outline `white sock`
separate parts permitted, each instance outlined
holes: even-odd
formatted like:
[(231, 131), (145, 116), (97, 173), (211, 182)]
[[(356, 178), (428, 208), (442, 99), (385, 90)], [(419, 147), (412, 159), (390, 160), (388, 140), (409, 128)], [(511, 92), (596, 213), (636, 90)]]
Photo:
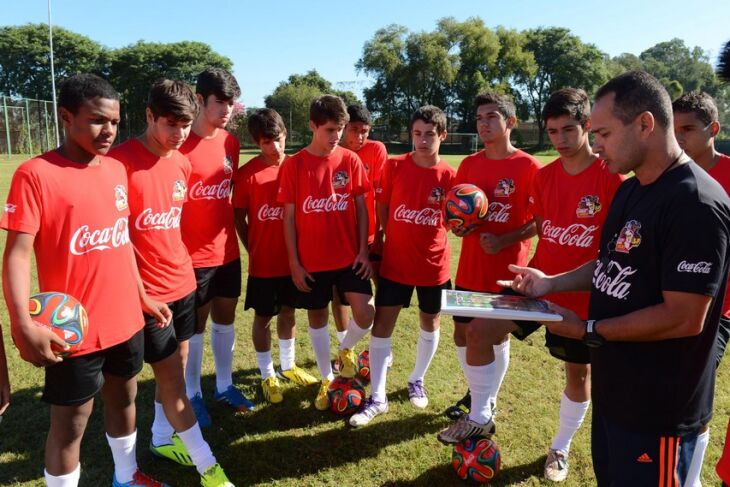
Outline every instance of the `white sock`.
[(419, 338), (417, 344), (415, 365), (408, 381), (413, 383), (419, 380), (423, 381), (426, 372), (434, 356), (438, 346), (440, 338), (440, 329), (437, 329), (433, 332), (420, 330)]
[(202, 475), (206, 470), (217, 462), (208, 444), (203, 437), (197, 421), (192, 427), (187, 430), (182, 432), (178, 432), (179, 437), (186, 447), (191, 458), (196, 467), (197, 471)]
[(709, 428), (708, 430), (698, 435), (696, 441), (694, 452), (688, 468), (687, 475), (682, 485), (685, 487), (701, 487), (700, 475), (705, 454), (709, 441)]
[(186, 394), (190, 399), (199, 393), (202, 397), (201, 382), (201, 374), (204, 344), (204, 336), (201, 332), (200, 334), (195, 334), (188, 340), (188, 357), (185, 372)]
[(172, 442), (171, 438), (174, 433), (174, 429), (166, 417), (162, 404), (156, 401), (154, 403), (154, 417), (151, 429), (152, 435), (152, 441), (153, 445), (158, 446), (169, 444)]
[(579, 402), (575, 402), (571, 400), (563, 393), (560, 408), (560, 421), (558, 433), (553, 440), (551, 448), (557, 450), (561, 451), (567, 454), (573, 437), (582, 423), (589, 407), (591, 401)]
[(233, 384), (232, 374), (233, 354), (235, 343), (235, 329), (233, 324), (222, 324), (211, 322), (211, 346), (214, 358), (216, 371), (216, 388), (219, 393), (224, 391)]
[(344, 331), (337, 331), (336, 334), (338, 341), (339, 344), (341, 345), (345, 338), (347, 334), (347, 330), (342, 330)]
[(334, 377), (332, 371), (330, 359), (330, 338), (327, 326), (317, 329), (309, 327), (308, 329), (313, 349), (320, 374), (322, 379), (333, 380)]
[(371, 336), (369, 348), (370, 371), (372, 398), (377, 402), (387, 402), (386, 390), (387, 362), (391, 349), (391, 337), (385, 338)]
[(279, 344), (280, 362), (282, 370), (288, 370), (292, 369), (295, 365), (295, 337), (290, 339), (279, 339)]
[(366, 328), (361, 328), (354, 320), (350, 319), (348, 325), (346, 336), (340, 344), (339, 348), (340, 350), (349, 349), (354, 349), (355, 345), (366, 335), (369, 333), (372, 327), (372, 323)]
[(267, 378), (275, 376), (275, 372), (272, 357), (271, 350), (264, 352), (256, 352), (257, 361), (260, 371), (262, 379), (267, 379)]
[(72, 472), (58, 476), (54, 476), (50, 474), (44, 468), (44, 474), (46, 485), (48, 487), (77, 487), (79, 482), (80, 476), (80, 462)]
[(493, 348), (495, 359), (495, 384), (494, 395), (490, 398), (492, 410), (496, 410), (496, 405), (497, 397), (507, 371), (510, 359), (510, 344), (511, 340), (509, 338), (503, 343), (494, 345)]
[(457, 357), (459, 361), (462, 371), (464, 371), (465, 372), (467, 364), (466, 361), (466, 346), (460, 347), (462, 346), (456, 346), (456, 349)]
[(471, 409), (468, 418), (480, 424), (485, 424), (491, 419), (492, 413), (489, 398), (493, 395), (496, 367), (493, 361), (491, 364), (478, 366), (466, 365), (465, 372), (466, 377), (471, 393)]
[(106, 437), (112, 453), (114, 464), (114, 471), (116, 479), (119, 483), (123, 483), (132, 481), (134, 474), (137, 470), (136, 451), (136, 431), (125, 437), (113, 438), (106, 433)]

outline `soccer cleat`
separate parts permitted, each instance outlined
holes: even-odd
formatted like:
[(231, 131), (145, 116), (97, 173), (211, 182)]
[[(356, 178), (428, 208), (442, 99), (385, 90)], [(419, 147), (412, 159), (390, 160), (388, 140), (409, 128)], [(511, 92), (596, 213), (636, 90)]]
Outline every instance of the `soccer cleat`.
[(171, 438), (171, 443), (156, 446), (150, 441), (150, 451), (157, 457), (168, 459), (183, 466), (195, 466), (188, 452), (186, 447), (180, 438), (175, 433)]
[(228, 478), (220, 465), (217, 462), (206, 470), (201, 477), (201, 487), (235, 487), (233, 483)]
[(568, 455), (560, 450), (550, 449), (548, 453), (544, 469), (544, 475), (546, 479), (555, 482), (562, 482), (567, 478), (568, 472)]
[(428, 398), (426, 394), (426, 389), (421, 380), (418, 380), (414, 382), (408, 382), (407, 387), (408, 391), (409, 399), (413, 406), (420, 409), (425, 409), (428, 404)]
[(204, 401), (200, 393), (196, 393), (191, 399), (190, 397), (190, 402), (196, 417), (198, 423), (201, 428), (207, 428), (211, 426), (212, 422)]
[(438, 433), (437, 437), (440, 442), (447, 445), (459, 443), (468, 438), (475, 437), (480, 437), (491, 438), (495, 431), (495, 427), (494, 423), (491, 419), (485, 424), (480, 424), (470, 420), (468, 415), (464, 414), (457, 421)]
[(459, 400), (453, 405), (449, 407), (444, 411), (444, 415), (448, 418), (454, 421), (458, 420), (462, 416), (470, 412), (471, 404), (471, 399), (470, 390), (468, 390), (464, 397)]
[(283, 400), (283, 396), (279, 382), (276, 376), (272, 376), (263, 380), (261, 384), (264, 397), (267, 401), (273, 404), (281, 403)]
[(328, 394), (328, 388), (331, 380), (326, 379), (322, 379), (322, 381), (316, 397), (314, 403), (315, 408), (318, 410), (323, 411), (328, 409), (330, 405)]
[(135, 472), (131, 481), (123, 483), (120, 482), (116, 479), (116, 475), (113, 476), (113, 480), (112, 487), (169, 487), (169, 485), (155, 480), (150, 477), (142, 472), (138, 468)]
[(358, 357), (352, 349), (344, 349), (339, 351), (340, 369), (339, 375), (346, 378), (354, 378), (357, 373), (358, 369), (357, 363)]
[(223, 401), (236, 411), (239, 412), (251, 411), (255, 410), (255, 404), (246, 398), (240, 390), (234, 385), (229, 385), (225, 391), (221, 392), (216, 391), (214, 397), (218, 401)]
[(365, 402), (358, 411), (358, 412), (351, 416), (349, 420), (349, 424), (354, 427), (357, 427), (366, 425), (377, 415), (388, 413), (388, 402), (377, 402), (373, 400), (371, 395)]
[(305, 386), (316, 384), (318, 381), (315, 377), (308, 373), (303, 369), (295, 365), (291, 369), (285, 370), (278, 368), (276, 372), (278, 378), (284, 380), (293, 382), (298, 385)]

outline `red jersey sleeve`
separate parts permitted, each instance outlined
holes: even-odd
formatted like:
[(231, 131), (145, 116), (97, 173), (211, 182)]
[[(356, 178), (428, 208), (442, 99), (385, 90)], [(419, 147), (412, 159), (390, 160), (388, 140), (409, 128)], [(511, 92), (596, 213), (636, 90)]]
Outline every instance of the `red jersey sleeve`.
[(234, 187), (232, 197), (232, 204), (235, 209), (245, 209), (249, 208), (250, 202), (250, 186), (245, 168), (242, 168), (237, 171), (234, 181)]
[(376, 201), (385, 204), (389, 204), (392, 190), (392, 167), (395, 163), (391, 160), (388, 160), (384, 166), (379, 178), (375, 191), (376, 195)]
[(42, 214), (41, 193), (40, 186), (27, 163), (19, 167), (13, 176), (0, 226), (5, 229), (35, 235), (39, 231)]
[(296, 155), (283, 163), (281, 170), (280, 184), (277, 199), (278, 203), (287, 203), (296, 204)]
[(352, 152), (354, 159), (351, 164), (352, 178), (352, 186), (353, 196), (360, 196), (370, 191), (370, 185), (364, 165), (358, 155)]

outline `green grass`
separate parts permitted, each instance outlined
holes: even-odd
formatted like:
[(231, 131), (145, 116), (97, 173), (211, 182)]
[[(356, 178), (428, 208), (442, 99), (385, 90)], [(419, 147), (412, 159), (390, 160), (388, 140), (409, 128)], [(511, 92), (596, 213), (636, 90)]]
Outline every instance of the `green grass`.
[[(203, 386), (215, 426), (203, 433), (230, 477), (238, 485), (310, 486), (315, 485), (401, 486), (462, 485), (449, 466), (451, 451), (437, 442), (434, 434), (448, 423), (440, 412), (463, 395), (466, 387), (451, 340), (453, 325), (449, 317), (443, 320), (441, 344), (427, 376), (430, 404), (426, 412), (416, 412), (409, 404), (405, 385), (414, 361), (418, 324), (416, 306), (403, 311), (393, 337), (395, 362), (387, 380), (391, 411), (363, 429), (351, 430), (342, 419), (330, 413), (315, 411), (310, 405), (316, 388), (286, 388), (284, 403), (275, 406), (263, 404), (258, 386), (259, 375), (250, 339), (252, 314), (239, 308), (236, 323), (238, 338), (234, 367), (235, 381), (261, 405), (255, 413), (235, 417), (209, 399), (214, 386), (214, 367), (209, 353), (205, 354)], [(549, 356), (544, 347), (544, 334), (540, 331), (523, 342), (513, 340), (510, 368), (499, 398), (497, 442), (503, 457), (503, 472), (493, 485), (548, 485), (540, 479), (548, 445), (557, 428), (558, 407), (563, 385), (562, 364)], [(11, 405), (0, 426), (0, 485), (42, 486), (44, 437), (48, 428), (48, 406), (39, 400), (43, 377), (42, 371), (22, 361), (9, 338), (7, 311), (3, 302), (0, 306), (13, 392)], [(152, 414), (153, 382), (149, 366), (139, 375), (138, 414), (138, 458), (140, 466), (155, 477), (177, 486), (198, 486), (196, 471), (153, 459), (147, 448)], [(110, 485), (112, 458), (104, 437), (100, 406), (98, 400), (82, 445), (82, 485)], [(721, 451), (730, 404), (730, 377), (726, 360), (719, 373), (712, 433), (702, 480), (709, 485), (717, 484), (713, 469)], [(575, 438), (571, 452), (571, 473), (565, 486), (594, 486), (590, 454), (590, 416)], [(306, 330), (306, 317), (298, 312), (297, 362), (313, 373), (317, 373)], [(22, 158), (15, 157), (8, 162), (0, 160), (0, 197), (4, 201), (12, 173)], [(461, 243), (452, 236), (454, 271)], [(448, 162), (457, 166), (461, 156), (446, 156)], [(252, 151), (242, 154), (242, 161), (252, 157)], [(4, 247), (5, 233), (0, 231), (0, 245)], [(274, 346), (274, 358), (278, 363), (278, 349)], [(543, 163), (554, 157), (544, 156)]]

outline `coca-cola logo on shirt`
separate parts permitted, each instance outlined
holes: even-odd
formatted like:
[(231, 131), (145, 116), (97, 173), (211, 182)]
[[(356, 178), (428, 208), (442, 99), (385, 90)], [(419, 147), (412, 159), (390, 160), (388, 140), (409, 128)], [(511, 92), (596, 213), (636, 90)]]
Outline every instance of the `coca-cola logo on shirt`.
[(302, 210), (305, 214), (314, 213), (319, 213), (343, 211), (347, 211), (348, 208), (350, 193), (334, 193), (329, 196), (324, 198), (313, 198), (311, 195), (306, 197), (302, 204)]
[(231, 188), (231, 179), (223, 179), (219, 184), (204, 185), (202, 181), (198, 181), (191, 186), (189, 194), (191, 200), (222, 200), (230, 198)]
[(693, 262), (687, 262), (686, 260), (682, 260), (677, 267), (677, 271), (686, 273), (705, 274), (710, 274), (711, 270), (712, 264), (713, 263), (705, 261)]
[(618, 262), (611, 260), (606, 266), (602, 261), (598, 261), (594, 271), (592, 283), (596, 290), (610, 297), (623, 300), (628, 297), (632, 284), (629, 279), (633, 275), (638, 271), (630, 266), (621, 266)]
[(569, 225), (566, 227), (553, 225), (551, 220), (544, 220), (542, 227), (542, 233), (541, 238), (547, 241), (563, 246), (571, 246), (583, 248), (590, 248), (593, 243), (595, 235), (594, 234), (598, 229), (598, 225), (587, 225), (576, 223)]
[(159, 230), (167, 230), (181, 227), (180, 226), (181, 214), (181, 207), (172, 207), (167, 211), (153, 212), (151, 208), (147, 208), (138, 215), (135, 221), (135, 228), (140, 231)]
[(83, 225), (76, 230), (73, 235), (70, 242), (70, 252), (74, 255), (80, 256), (93, 251), (102, 251), (123, 246), (129, 243), (128, 221), (126, 217), (120, 217), (112, 226), (99, 229), (92, 229), (87, 225)]
[(276, 220), (283, 220), (283, 206), (270, 206), (267, 204), (263, 204), (259, 209), (257, 216), (259, 221)]
[(510, 211), (513, 205), (493, 201), (489, 205), (489, 209), (487, 219), (488, 222), (501, 223), (508, 223), (510, 216)]
[(436, 227), (441, 226), (441, 210), (432, 208), (412, 209), (407, 208), (403, 203), (395, 209), (393, 217), (395, 221), (404, 222), (412, 224)]

